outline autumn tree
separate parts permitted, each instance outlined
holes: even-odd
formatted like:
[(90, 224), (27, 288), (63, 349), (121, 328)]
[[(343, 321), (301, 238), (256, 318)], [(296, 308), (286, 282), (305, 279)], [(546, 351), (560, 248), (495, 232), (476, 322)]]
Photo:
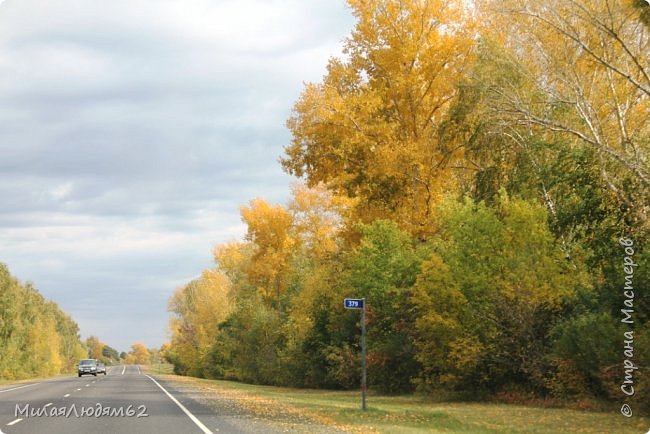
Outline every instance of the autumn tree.
[(35, 317), (32, 322), (30, 328), (27, 338), (27, 346), (30, 350), (26, 357), (22, 360), (28, 370), (42, 376), (46, 376), (58, 374), (61, 370), (63, 363), (60, 354), (60, 337), (56, 332), (56, 325), (53, 316), (46, 311), (44, 315)]
[(169, 310), (174, 315), (170, 320), (170, 327), (172, 334), (171, 348), (166, 350), (168, 359), (173, 359), (178, 372), (198, 376), (207, 376), (213, 368), (209, 358), (209, 351), (217, 336), (218, 330), (218, 324), (225, 320), (232, 309), (232, 301), (230, 297), (231, 282), (221, 271), (205, 270), (200, 278), (193, 281), (183, 287), (177, 289), (169, 301)]
[(130, 358), (129, 362), (133, 364), (150, 364), (150, 355), (149, 351), (144, 344), (140, 343), (135, 343), (131, 345), (131, 351), (129, 354)]
[(96, 336), (89, 336), (85, 342), (88, 352), (88, 357), (91, 358), (98, 359), (102, 358), (103, 354), (103, 350), (105, 346), (105, 344), (99, 340)]
[(468, 389), (497, 389), (505, 385), (522, 384), (543, 389), (545, 376), (549, 369), (547, 356), (551, 350), (550, 330), (567, 308), (590, 291), (590, 282), (583, 266), (576, 269), (566, 259), (547, 227), (544, 207), (502, 194), (494, 209), (468, 199), (463, 202), (446, 201), (442, 210), (444, 231), (433, 241), (434, 253), (423, 265), (416, 282), (411, 301), (415, 307), (416, 343), (419, 349), (417, 357), (423, 367), (421, 381)]
[(114, 362), (119, 360), (119, 354), (117, 350), (105, 344), (102, 350), (102, 355), (103, 359), (107, 361), (109, 363)]
[[(595, 293), (580, 313), (567, 319), (566, 334), (571, 335), (570, 329), (597, 318), (618, 315), (620, 308), (619, 290), (621, 278), (617, 240), (624, 235), (636, 240), (638, 260), (643, 260), (650, 231), (648, 220), (648, 155), (650, 139), (650, 65), (647, 54), (650, 50), (650, 29), (646, 23), (650, 5), (632, 1), (591, 1), (557, 0), (535, 4), (514, 0), (485, 3), (484, 13), (486, 25), (482, 31), (499, 53), (482, 64), (491, 66), (480, 73), (485, 97), (481, 116), (491, 139), (483, 148), (486, 154), (494, 154), (495, 144), (499, 143), (504, 150), (509, 143), (516, 151), (497, 153), (511, 157), (500, 160), (516, 162), (512, 174), (529, 167), (531, 185), (538, 185), (538, 197), (547, 205), (549, 226), (560, 242), (567, 258), (582, 257), (591, 269)], [(641, 325), (650, 317), (647, 301), (641, 300), (638, 309)], [(503, 70), (509, 70), (510, 81), (493, 79)], [(506, 34), (493, 30), (506, 25), (512, 30)], [(604, 379), (590, 374), (593, 382), (605, 383)], [(574, 334), (589, 340), (581, 330)]]
[(220, 244), (213, 249), (213, 255), (217, 270), (225, 275), (235, 287), (243, 285), (247, 278), (247, 270), (249, 269), (254, 247), (250, 242), (240, 241), (242, 242), (232, 242)]
[(343, 227), (345, 217), (351, 205), (351, 201), (336, 196), (322, 184), (317, 185), (311, 188), (301, 183), (297, 183), (292, 186), (292, 198), (288, 206), (288, 210), (292, 216), (292, 231), (295, 237), (299, 239), (303, 247), (307, 249), (306, 255), (316, 260), (322, 260), (327, 256), (332, 254), (338, 250), (337, 239), (340, 231)]
[[(632, 1), (597, 1), (555, 0), (548, 2), (527, 2), (512, 0), (493, 2), (484, 14), (495, 18), (484, 31), (502, 43), (524, 62), (527, 73), (536, 84), (540, 92), (533, 94), (520, 92), (514, 87), (502, 87), (499, 92), (500, 111), (509, 115), (512, 125), (525, 125), (533, 130), (563, 137), (569, 145), (586, 146), (595, 152), (600, 177), (619, 203), (627, 208), (632, 220), (646, 221), (650, 180), (648, 157), (650, 138), (650, 65), (647, 54), (650, 50), (650, 29), (641, 23)], [(508, 36), (504, 38), (495, 34), (494, 28), (506, 25), (509, 29)]]
[(287, 173), (306, 178), (310, 187), (322, 182), (339, 195), (357, 199), (356, 216), (366, 222), (379, 218), (392, 218), (412, 233), (427, 233), (430, 229), (430, 212), (442, 192), (455, 189), (449, 173), (463, 156), (463, 144), (440, 140), (438, 128), (451, 103), (458, 95), (457, 83), (471, 63), (473, 42), (475, 37), (474, 24), (465, 2), (428, 0), (413, 2), (393, 0), (350, 0), (349, 4), (358, 21), (345, 46), (346, 59), (331, 59), (323, 83), (306, 85), (287, 124), (293, 136), (282, 163)]
[(285, 364), (281, 380), (293, 386), (306, 387), (342, 388), (358, 386), (360, 379), (359, 339), (358, 315), (353, 315), (341, 308), (341, 300), (350, 294), (349, 274), (341, 256), (334, 255), (315, 262), (308, 270), (300, 284), (300, 290), (292, 297), (286, 320), (282, 326), (285, 341), (282, 350), (283, 359)]
[(277, 384), (281, 381), (283, 368), (280, 356), (283, 345), (282, 315), (278, 310), (259, 300), (260, 295), (256, 294), (252, 297), (245, 297), (239, 300), (232, 313), (220, 326), (219, 340), (214, 342), (211, 351), (215, 362), (221, 364), (222, 375), (227, 377), (258, 384)]
[(75, 321), (52, 302), (51, 310), (56, 322), (56, 331), (60, 338), (59, 345), (63, 365), (62, 369), (65, 373), (73, 370), (80, 359), (86, 357), (87, 353), (80, 340), (79, 331), (79, 327)]
[(292, 216), (286, 209), (279, 205), (272, 205), (261, 199), (256, 199), (251, 201), (249, 206), (241, 206), (241, 216), (247, 227), (246, 239), (250, 242), (253, 248), (253, 253), (247, 271), (249, 282), (255, 285), (259, 293), (268, 304), (280, 309), (281, 305), (281, 296), (286, 289), (288, 268), (290, 259), (296, 240), (291, 236)]
[(164, 342), (159, 349), (158, 352), (160, 356), (160, 363), (165, 362), (169, 362), (169, 355), (172, 348), (171, 342), (167, 341), (169, 342)]
[(37, 376), (47, 376), (72, 371), (77, 360), (86, 355), (78, 334), (78, 325), (53, 302), (47, 300), (29, 283), (23, 284), (13, 277), (5, 265), (0, 262), (0, 378), (11, 379), (27, 378)]

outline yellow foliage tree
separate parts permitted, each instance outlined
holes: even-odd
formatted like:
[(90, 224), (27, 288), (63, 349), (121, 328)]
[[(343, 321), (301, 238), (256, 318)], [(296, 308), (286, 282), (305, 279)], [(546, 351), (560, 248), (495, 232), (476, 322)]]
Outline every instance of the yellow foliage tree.
[[(231, 282), (221, 271), (205, 270), (200, 278), (191, 282), (184, 287), (177, 289), (169, 302), (169, 309), (175, 315), (170, 322), (172, 337), (171, 347), (179, 363), (186, 367), (191, 375), (204, 376), (203, 369), (210, 365), (209, 352), (216, 339), (219, 324), (225, 320), (233, 307), (231, 292)], [(165, 351), (169, 351), (168, 347)]]
[[(509, 115), (511, 125), (525, 125), (546, 135), (559, 135), (569, 143), (593, 149), (600, 159), (599, 170), (605, 184), (624, 206), (634, 210), (637, 218), (647, 220), (650, 173), (648, 162), (650, 144), (650, 27), (643, 25), (634, 2), (627, 0), (614, 2), (607, 0), (553, 0), (542, 2), (532, 2), (520, 0), (496, 0), (484, 3), (485, 9), (482, 15), (486, 17), (483, 33), (511, 50), (525, 66), (527, 73), (539, 88), (538, 93), (523, 93), (513, 86), (500, 89), (500, 111)], [(509, 31), (505, 33), (500, 30), (507, 27)]]
[(307, 256), (319, 260), (337, 251), (337, 235), (343, 224), (343, 219), (351, 204), (350, 200), (333, 195), (322, 183), (311, 188), (303, 184), (296, 183), (292, 187), (292, 199), (289, 204), (288, 209), (292, 215), (293, 223), (293, 231), (307, 250)]
[(309, 186), (322, 182), (338, 194), (358, 199), (356, 207), (358, 218), (369, 222), (378, 218), (391, 218), (413, 233), (427, 233), (431, 210), (442, 192), (455, 189), (451, 172), (463, 155), (463, 145), (442, 140), (438, 129), (451, 104), (458, 95), (457, 83), (462, 78), (471, 62), (475, 37), (475, 25), (464, 1), (427, 0), (407, 2), (396, 0), (348, 0), (359, 22), (346, 44), (347, 60), (331, 59), (323, 83), (306, 85), (287, 124), (293, 136), (282, 163), (286, 171), (297, 176), (306, 176)]
[(131, 346), (132, 352), (131, 350), (132, 359), (132, 363), (137, 364), (150, 364), (150, 354), (148, 350), (144, 344), (140, 343), (135, 343)]
[(99, 340), (96, 336), (91, 336), (86, 339), (86, 346), (88, 350), (88, 357), (95, 359), (102, 359), (102, 351), (105, 345), (104, 343)]
[(45, 300), (31, 284), (22, 284), (11, 276), (6, 266), (0, 262), (0, 379), (14, 379), (52, 375), (64, 372), (70, 372), (79, 358), (86, 357), (86, 353), (80, 342), (78, 334), (78, 325), (53, 302)]
[(249, 280), (256, 288), (266, 302), (270, 305), (275, 304), (276, 308), (280, 309), (280, 297), (285, 290), (287, 283), (285, 278), (289, 270), (289, 263), (296, 241), (291, 235), (291, 230), (293, 222), (291, 214), (280, 205), (273, 206), (259, 198), (251, 201), (249, 206), (242, 206), (241, 211), (242, 220), (248, 225), (246, 239), (253, 244), (253, 253), (247, 272)]
[(29, 358), (32, 365), (32, 370), (36, 375), (45, 376), (54, 375), (59, 373), (63, 364), (59, 352), (60, 338), (56, 331), (56, 326), (52, 317), (47, 315), (42, 318), (36, 319), (30, 328), (28, 339), (28, 348), (30, 348)]
[(247, 274), (247, 270), (252, 256), (252, 246), (246, 242), (231, 242), (217, 245), (213, 251), (214, 259), (218, 270), (223, 273), (233, 283), (239, 282), (246, 278)]

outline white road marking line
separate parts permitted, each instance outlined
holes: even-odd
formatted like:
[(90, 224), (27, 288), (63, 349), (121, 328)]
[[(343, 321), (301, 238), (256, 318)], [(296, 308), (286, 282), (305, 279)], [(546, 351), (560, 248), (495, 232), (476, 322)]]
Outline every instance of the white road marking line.
[(123, 365), (123, 369), (121, 375), (124, 375), (125, 370), (126, 366), (127, 365)]
[(65, 398), (69, 397), (71, 395), (69, 394), (65, 394), (64, 397)]
[(198, 419), (186, 408), (175, 398), (162, 386), (154, 379), (150, 375), (145, 375), (158, 386), (175, 404), (177, 404), (182, 411), (201, 429), (203, 433), (208, 434), (212, 434), (212, 432)]
[(51, 402), (49, 404), (48, 402), (45, 406), (44, 404), (44, 408), (48, 407), (54, 404)]
[(81, 388), (77, 388), (76, 391), (81, 391)]
[(8, 389), (0, 390), (0, 393), (4, 393), (7, 392), (24, 388), (28, 387), (33, 386), (40, 383), (31, 383), (33, 384), (23, 385), (25, 386), (20, 386)]
[(140, 367), (138, 364), (138, 374), (141, 374)]
[(86, 384), (85, 387), (89, 387), (90, 385), (91, 384)]
[(7, 423), (7, 426), (11, 426), (18, 423), (19, 422), (23, 420), (22, 418), (18, 418), (11, 422)]

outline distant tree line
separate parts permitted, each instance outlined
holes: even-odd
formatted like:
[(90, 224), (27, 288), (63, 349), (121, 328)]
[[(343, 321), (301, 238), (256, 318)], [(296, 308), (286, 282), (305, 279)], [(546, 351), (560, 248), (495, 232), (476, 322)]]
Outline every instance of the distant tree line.
[(56, 303), (47, 300), (29, 283), (22, 283), (11, 275), (6, 265), (0, 263), (0, 379), (17, 379), (52, 376), (57, 374), (74, 372), (80, 359), (87, 358), (94, 358), (108, 365), (120, 362), (121, 357), (115, 349), (107, 345), (94, 335), (82, 341), (77, 323), (68, 315), (60, 309)]
[(114, 364), (120, 362), (120, 356), (117, 350), (107, 345), (95, 336), (90, 336), (85, 340), (84, 345), (88, 353), (87, 357), (96, 359), (99, 361), (108, 365)]
[[(300, 178), (287, 205), (273, 205), (258, 197), (240, 209), (247, 231), (246, 239), (216, 247), (214, 267), (176, 291), (170, 299), (172, 341), (166, 355), (180, 374), (260, 383), (325, 388), (355, 388), (360, 384), (359, 315), (342, 307), (344, 297), (366, 297), (368, 305), (369, 385), (384, 392), (451, 391), (475, 396), (520, 394), (568, 399), (595, 397), (620, 400), (626, 348), (644, 373), (650, 361), (650, 254), (647, 248), (650, 127), (649, 5), (636, 1), (619, 2), (555, 0), (549, 2), (489, 1), (473, 8), (465, 1), (348, 0), (358, 23), (345, 45), (345, 59), (331, 58), (323, 82), (307, 84), (287, 124), (293, 138), (280, 162), (287, 172)], [(625, 266), (621, 238), (633, 243), (633, 280)], [(649, 376), (637, 375), (635, 400), (650, 393)], [(626, 300), (633, 305), (633, 323), (621, 322)], [(632, 330), (633, 344), (623, 342)]]
[(0, 379), (18, 379), (39, 376), (47, 376), (73, 371), (79, 359), (87, 356), (87, 352), (80, 339), (78, 325), (52, 301), (45, 300), (41, 294), (29, 283), (21, 283), (10, 274), (6, 265), (0, 263)]

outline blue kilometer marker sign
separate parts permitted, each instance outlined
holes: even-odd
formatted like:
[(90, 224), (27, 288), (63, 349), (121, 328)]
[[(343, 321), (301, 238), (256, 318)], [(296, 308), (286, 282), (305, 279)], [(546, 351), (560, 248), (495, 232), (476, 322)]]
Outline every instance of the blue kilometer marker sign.
[(364, 305), (364, 299), (344, 299), (344, 307), (347, 309), (363, 309)]

